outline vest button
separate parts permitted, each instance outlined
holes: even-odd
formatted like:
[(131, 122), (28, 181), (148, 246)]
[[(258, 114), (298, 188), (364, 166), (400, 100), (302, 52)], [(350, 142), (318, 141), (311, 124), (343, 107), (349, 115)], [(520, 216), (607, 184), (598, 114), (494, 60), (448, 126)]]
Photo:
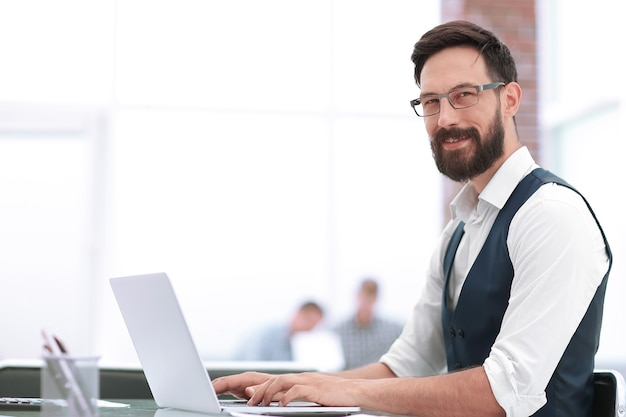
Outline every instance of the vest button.
[(455, 364), (455, 368), (457, 369), (460, 369), (462, 367), (461, 363), (456, 362), (458, 363)]
[(449, 332), (452, 338), (453, 336), (453, 339), (456, 335), (456, 333), (454, 329), (454, 328), (449, 328)]
[(464, 338), (464, 331), (461, 329), (459, 329), (457, 333), (459, 337)]

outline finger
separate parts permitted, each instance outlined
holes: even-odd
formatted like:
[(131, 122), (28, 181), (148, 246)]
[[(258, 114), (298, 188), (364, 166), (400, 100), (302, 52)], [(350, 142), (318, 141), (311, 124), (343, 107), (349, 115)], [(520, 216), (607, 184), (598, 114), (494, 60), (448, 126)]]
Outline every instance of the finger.
[(318, 402), (314, 401), (310, 398), (312, 392), (312, 388), (308, 386), (304, 385), (294, 385), (283, 394), (277, 404), (281, 406), (286, 406), (292, 401), (298, 400), (301, 401), (309, 401)]
[(256, 391), (257, 386), (251, 386), (246, 388), (245, 389), (245, 394), (251, 399), (254, 395)]
[(290, 374), (281, 376), (269, 381), (263, 386), (264, 392), (261, 402), (262, 405), (267, 405), (274, 401), (278, 401), (282, 399), (285, 391), (291, 388), (294, 384), (298, 377)]
[(272, 396), (268, 396), (269, 400), (265, 401), (267, 390), (273, 380), (268, 380), (262, 384), (251, 386), (246, 388), (246, 394), (249, 398), (247, 404), (252, 406), (263, 405), (268, 405), (271, 401)]
[(251, 386), (246, 388), (246, 395), (248, 395), (249, 399), (247, 403), (249, 405), (255, 406), (258, 405), (263, 405), (262, 402), (266, 389), (268, 382), (259, 385)]
[(228, 392), (228, 382), (222, 377), (211, 380), (214, 389), (218, 395), (224, 393)]
[(229, 393), (241, 398), (248, 398), (245, 391), (247, 387), (256, 385), (267, 379), (270, 375), (252, 372), (246, 372), (246, 373), (216, 378), (212, 383), (217, 395), (222, 394)]
[(224, 394), (229, 393), (235, 395), (241, 395), (244, 387), (238, 377), (222, 377), (214, 379), (212, 382), (216, 394)]

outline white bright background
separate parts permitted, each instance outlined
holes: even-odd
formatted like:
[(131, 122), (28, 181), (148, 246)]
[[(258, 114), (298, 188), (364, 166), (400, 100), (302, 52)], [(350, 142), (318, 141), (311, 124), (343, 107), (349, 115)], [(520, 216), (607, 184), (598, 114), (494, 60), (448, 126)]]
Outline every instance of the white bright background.
[[(242, 335), (267, 322), (285, 319), (302, 300), (313, 298), (327, 307), (329, 324), (352, 311), (356, 284), (365, 275), (378, 277), (382, 284), (381, 314), (404, 321), (420, 292), (426, 263), (442, 225), (440, 177), (433, 165), (422, 123), (413, 114), (407, 102), (419, 94), (412, 79), (411, 48), (422, 33), (439, 22), (439, 2), (352, 0), (156, 0), (56, 0), (0, 1), (0, 280), (2, 284), (0, 358), (37, 358), (41, 349), (39, 330), (45, 326), (62, 336), (75, 352), (101, 353), (104, 362), (136, 361), (108, 284), (108, 277), (164, 270), (171, 275), (204, 360), (226, 360)], [(540, 78), (544, 165), (568, 179), (590, 198), (608, 233), (616, 260), (607, 298), (600, 356), (606, 362), (624, 361), (622, 326), (624, 219), (615, 200), (620, 186), (616, 179), (625, 137), (617, 128), (626, 120), (616, 46), (625, 42), (614, 3), (608, 0), (573, 7), (563, 0), (540, 2)]]
[(0, 81), (0, 162), (3, 192), (0, 226), (0, 272), (4, 287), (1, 320), (0, 358), (32, 358), (40, 354), (39, 329), (44, 326), (64, 337), (73, 350), (100, 353), (104, 362), (135, 361), (135, 356), (108, 285), (108, 277), (165, 270), (171, 276), (202, 355), (205, 360), (227, 359), (243, 334), (268, 322), (286, 319), (301, 301), (312, 298), (326, 306), (329, 324), (351, 313), (357, 282), (365, 275), (378, 277), (382, 285), (381, 314), (403, 321), (419, 295), (425, 266), (441, 226), (440, 184), (421, 121), (413, 114), (407, 102), (419, 93), (412, 79), (411, 50), (420, 35), (439, 21), (438, 2), (427, 5), (412, 1), (207, 1), (26, 1), (0, 3), (0, 50), (4, 59)]
[[(626, 86), (621, 83), (623, 69), (617, 51), (626, 41), (626, 36), (622, 28), (621, 13), (614, 2), (607, 0), (580, 3), (580, 7), (571, 8), (572, 3), (564, 0), (539, 1), (540, 70), (539, 83), (543, 106), (539, 112), (543, 135), (544, 165), (565, 178), (587, 197), (602, 224), (612, 249), (614, 261), (605, 299), (604, 318), (597, 363), (599, 367), (616, 367), (626, 374), (626, 352), (623, 345), (624, 313), (623, 300), (626, 289), (624, 257), (626, 253), (626, 223), (621, 202), (622, 180), (618, 173), (623, 164), (626, 137), (622, 128), (626, 119)], [(589, 31), (580, 30), (584, 25)]]

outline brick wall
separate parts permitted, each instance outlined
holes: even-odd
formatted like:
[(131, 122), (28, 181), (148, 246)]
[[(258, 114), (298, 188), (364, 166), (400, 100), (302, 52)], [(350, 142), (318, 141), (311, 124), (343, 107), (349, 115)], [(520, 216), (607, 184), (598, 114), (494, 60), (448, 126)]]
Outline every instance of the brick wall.
[[(518, 66), (518, 81), (522, 88), (522, 102), (516, 117), (520, 139), (522, 143), (528, 147), (535, 160), (539, 162), (539, 135), (537, 109), (538, 100), (537, 93), (537, 57), (535, 0), (510, 0), (506, 1), (490, 0), (441, 0), (442, 15), (442, 21), (462, 19), (471, 21), (484, 27), (494, 32), (509, 46)], [(444, 177), (444, 196), (443, 207), (445, 220), (449, 220), (449, 203), (461, 186)]]

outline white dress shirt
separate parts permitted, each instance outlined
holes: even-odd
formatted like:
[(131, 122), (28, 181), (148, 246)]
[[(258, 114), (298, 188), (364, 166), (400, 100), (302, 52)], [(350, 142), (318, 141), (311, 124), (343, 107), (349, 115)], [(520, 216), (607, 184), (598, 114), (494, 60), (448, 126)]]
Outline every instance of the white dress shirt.
[[(581, 321), (596, 290), (607, 270), (609, 261), (601, 234), (583, 199), (569, 188), (553, 184), (547, 184), (540, 187), (522, 206), (511, 221), (507, 245), (514, 272), (509, 305), (505, 313), (500, 331), (483, 366), (497, 401), (510, 417), (529, 416), (546, 403), (545, 389), (570, 339)], [(479, 196), (471, 184), (466, 184), (451, 204), (451, 220), (445, 228), (429, 265), (425, 287), (401, 335), (381, 359), (398, 376), (424, 376), (447, 372), (447, 366), (441, 319), (441, 305), (444, 280), (443, 257), (451, 236), (460, 221), (465, 221), (465, 232), (455, 257), (449, 288), (448, 300), (455, 307), (466, 276), (484, 243), (496, 217), (519, 182), (537, 166), (526, 147), (522, 147), (508, 158)]]

